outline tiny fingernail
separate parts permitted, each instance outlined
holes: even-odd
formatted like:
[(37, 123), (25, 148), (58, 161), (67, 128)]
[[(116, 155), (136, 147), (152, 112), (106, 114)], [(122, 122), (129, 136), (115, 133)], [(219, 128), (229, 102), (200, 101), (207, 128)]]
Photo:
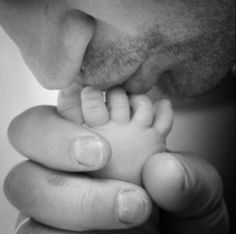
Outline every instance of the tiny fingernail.
[(104, 144), (93, 136), (80, 136), (74, 143), (74, 159), (75, 159), (77, 163), (82, 164), (83, 166), (96, 168), (102, 165), (103, 163), (107, 153)]
[(146, 204), (140, 194), (134, 191), (123, 191), (118, 195), (117, 200), (117, 214), (120, 222), (129, 225), (138, 223), (143, 220), (146, 215)]

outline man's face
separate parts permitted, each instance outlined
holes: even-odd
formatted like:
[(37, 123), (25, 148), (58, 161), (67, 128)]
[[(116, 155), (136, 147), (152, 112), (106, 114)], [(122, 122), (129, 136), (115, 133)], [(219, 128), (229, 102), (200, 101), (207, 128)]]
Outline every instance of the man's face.
[(144, 92), (156, 85), (158, 89), (170, 95), (189, 97), (201, 95), (208, 92), (217, 86), (233, 64), (234, 58), (234, 0), (225, 1), (217, 0), (85, 0), (0, 0), (0, 23), (6, 31), (16, 43), (20, 49), (27, 64), (44, 87), (55, 89), (63, 88), (74, 81), (87, 85), (92, 85), (105, 89), (121, 83), (130, 92)]

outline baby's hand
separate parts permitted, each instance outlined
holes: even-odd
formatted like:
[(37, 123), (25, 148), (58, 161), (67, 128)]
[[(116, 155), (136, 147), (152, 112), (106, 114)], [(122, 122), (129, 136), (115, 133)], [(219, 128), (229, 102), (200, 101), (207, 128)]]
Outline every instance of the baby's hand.
[(101, 170), (89, 173), (97, 177), (117, 179), (141, 185), (141, 175), (143, 166), (147, 158), (158, 152), (162, 152), (166, 150), (166, 138), (171, 129), (173, 121), (173, 111), (169, 100), (162, 100), (154, 105), (146, 95), (132, 95), (128, 96), (122, 88), (117, 87), (107, 91), (105, 103), (103, 92), (91, 87), (86, 87), (81, 91), (78, 86), (74, 85), (59, 96), (58, 103), (58, 111), (62, 116), (79, 124), (83, 124), (94, 131), (98, 133), (109, 141), (112, 151), (112, 156), (110, 161), (106, 167)]

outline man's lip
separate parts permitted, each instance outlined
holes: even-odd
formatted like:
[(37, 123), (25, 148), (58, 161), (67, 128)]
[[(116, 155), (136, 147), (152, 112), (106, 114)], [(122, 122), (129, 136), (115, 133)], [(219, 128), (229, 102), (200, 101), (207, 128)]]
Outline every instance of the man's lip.
[(79, 84), (83, 86), (92, 86), (98, 89), (102, 90), (106, 90), (118, 85), (124, 86), (123, 85), (124, 81), (110, 82), (103, 82), (95, 83), (81, 82), (80, 80)]
[(154, 86), (146, 84), (146, 81), (140, 80), (132, 80), (133, 76), (132, 76), (127, 79), (123, 81), (124, 80), (117, 82), (110, 83), (112, 82), (103, 82), (95, 84), (81, 83), (80, 84), (80, 85), (85, 86), (92, 86), (98, 89), (103, 90), (107, 90), (118, 85), (124, 88), (128, 93), (135, 94), (139, 94), (144, 93), (148, 91)]
[(153, 86), (153, 85), (150, 86), (145, 83), (147, 82), (140, 80), (133, 80), (131, 79), (124, 83), (124, 86), (123, 86), (125, 90), (129, 93), (134, 94), (140, 94), (145, 93), (150, 90)]
[(157, 57), (151, 57), (149, 62), (148, 60), (144, 63), (139, 64), (132, 69), (131, 69), (122, 77), (120, 77), (114, 80), (109, 80), (101, 82), (97, 82), (95, 81), (89, 82), (86, 78), (82, 78), (80, 82), (83, 86), (92, 86), (102, 90), (105, 90), (113, 87), (119, 85), (123, 87), (128, 93), (135, 94), (139, 94), (147, 92), (154, 87), (161, 74), (164, 70), (165, 66), (162, 67), (158, 69), (152, 68), (153, 60), (157, 61)]
[[(98, 82), (90, 82), (85, 78), (83, 78), (76, 82), (83, 86), (92, 86), (99, 89), (104, 90), (111, 88), (118, 85), (123, 86), (124, 86), (125, 83), (130, 80), (139, 69), (141, 65), (138, 65), (128, 72), (122, 77), (117, 78), (119, 79), (114, 80), (110, 80)], [(81, 75), (80, 76), (81, 78)]]

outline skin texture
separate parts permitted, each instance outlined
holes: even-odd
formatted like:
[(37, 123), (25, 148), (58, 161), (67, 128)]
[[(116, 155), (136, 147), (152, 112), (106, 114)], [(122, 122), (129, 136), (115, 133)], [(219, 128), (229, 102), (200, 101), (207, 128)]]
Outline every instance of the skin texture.
[(218, 85), (233, 64), (234, 58), (234, 26), (233, 21), (234, 1), (209, 0), (205, 1), (188, 1), (180, 0), (174, 1), (139, 0), (123, 1), (93, 0), (27, 1), (11, 1), (1, 1), (0, 21), (6, 31), (13, 39), (19, 47), (26, 62), (42, 85), (48, 88), (56, 89), (65, 87), (73, 81), (84, 84), (95, 85), (101, 88), (106, 88), (126, 82), (127, 90), (134, 92), (142, 92), (149, 89), (156, 84), (161, 91), (175, 96), (188, 97), (197, 96), (207, 93)]
[[(137, 0), (57, 0), (28, 1), (18, 0), (0, 0), (0, 24), (18, 46), (26, 63), (43, 86), (50, 89), (62, 89), (74, 82), (106, 89), (118, 84), (123, 84), (126, 90), (133, 93), (142, 93), (156, 85), (159, 92), (178, 98), (197, 97), (208, 93), (219, 85), (234, 62), (234, 1), (209, 0), (205, 1)], [(86, 188), (81, 187), (84, 183), (84, 177), (80, 175), (74, 181), (66, 171), (81, 172), (100, 169), (106, 165), (110, 157), (109, 144), (103, 138), (60, 117), (54, 107), (43, 106), (33, 108), (18, 116), (11, 124), (9, 130), (9, 138), (14, 147), (22, 154), (42, 164), (45, 168), (31, 162), (19, 165), (6, 177), (5, 188), (6, 194), (11, 202), (24, 213), (34, 217), (42, 217), (49, 222), (52, 217), (61, 225), (61, 217), (57, 209), (64, 205), (62, 212), (67, 211), (67, 230), (81, 230), (82, 221), (97, 218), (97, 223), (90, 222), (84, 229), (93, 230), (101, 226), (105, 229), (129, 228), (140, 224), (147, 220), (151, 210), (149, 194), (156, 204), (169, 213), (161, 220), (173, 224), (174, 229), (166, 233), (227, 233), (228, 226), (227, 214), (222, 197), (221, 181), (215, 169), (197, 157), (186, 157), (184, 153), (174, 154), (154, 155), (146, 164), (143, 174), (143, 179), (146, 190), (128, 183), (113, 181), (108, 190), (101, 189), (100, 184), (109, 185), (108, 181), (86, 178)], [(91, 135), (104, 150), (103, 160), (85, 168), (79, 164), (75, 164), (71, 154), (75, 138)], [(103, 216), (93, 216), (97, 197), (104, 198), (99, 200), (98, 204), (118, 196), (124, 185), (126, 189), (138, 192), (132, 201), (144, 200), (147, 208), (143, 216), (137, 216), (140, 212), (140, 203), (132, 210), (126, 208), (120, 213), (111, 201), (105, 216), (111, 218), (107, 224)], [(61, 232), (55, 229), (46, 227), (38, 223), (27, 224), (20, 234), (33, 233), (51, 234)], [(85, 208), (81, 211), (65, 209), (71, 207)], [(67, 197), (59, 196), (66, 193)], [(66, 172), (52, 171), (54, 169)], [(94, 199), (94, 204), (88, 199)]]
[[(84, 125), (93, 131), (104, 137), (109, 143), (111, 147), (112, 155), (107, 167), (89, 174), (97, 178), (104, 178), (115, 179), (129, 182), (142, 186), (142, 172), (143, 166), (149, 157), (156, 153), (166, 151), (166, 138), (171, 129), (174, 117), (171, 105), (168, 100), (163, 100), (157, 103), (153, 104), (151, 100), (145, 95), (132, 95), (128, 96), (122, 88), (116, 87), (106, 92), (106, 104), (104, 100), (103, 92), (88, 86), (83, 89), (78, 86), (73, 86), (67, 89), (67, 95), (61, 93), (58, 103), (58, 111), (63, 117), (80, 125)], [(68, 96), (68, 91), (72, 94)]]

